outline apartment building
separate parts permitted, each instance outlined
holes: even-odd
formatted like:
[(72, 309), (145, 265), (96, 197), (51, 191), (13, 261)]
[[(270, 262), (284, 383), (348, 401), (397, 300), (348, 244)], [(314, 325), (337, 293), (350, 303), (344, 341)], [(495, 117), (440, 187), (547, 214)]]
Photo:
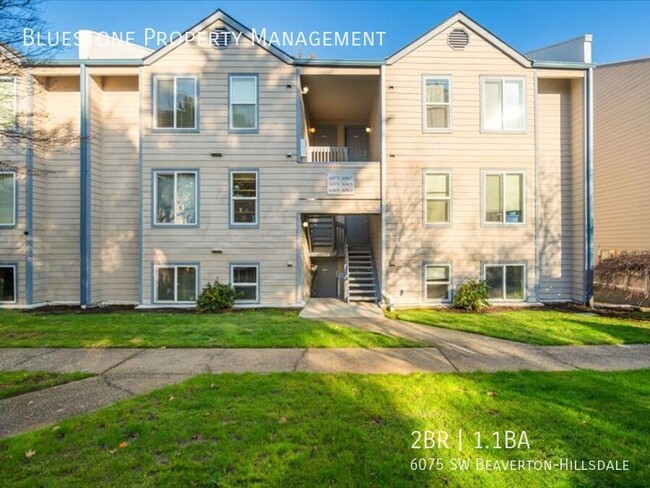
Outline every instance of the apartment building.
[(232, 284), (239, 293), (238, 307), (301, 306), (311, 297), (333, 297), (348, 301), (371, 301), (393, 306), (448, 305), (457, 286), (470, 279), (486, 279), (494, 303), (521, 304), (560, 301), (589, 302), (593, 264), (591, 142), (591, 36), (585, 36), (523, 55), (460, 12), (382, 61), (295, 59), (275, 46), (251, 42), (251, 31), (220, 10), (188, 30), (188, 41), (168, 45), (154, 52), (131, 44), (106, 49), (92, 44), (93, 33), (85, 33), (80, 58), (26, 66), (21, 76), (0, 78), (0, 100), (5, 108), (3, 122), (24, 130), (67, 130), (79, 136), (75, 141), (46, 148), (3, 146), (0, 193), (0, 277), (2, 306), (34, 306), (51, 303), (91, 305), (191, 306), (204, 284), (215, 279)]
[[(595, 243), (597, 254), (603, 259), (622, 253), (637, 253), (650, 252), (650, 228), (642, 222), (650, 222), (650, 193), (646, 187), (650, 173), (650, 89), (648, 82), (650, 75), (650, 57), (599, 65), (594, 72), (595, 149), (594, 153), (595, 217)], [(634, 208), (630, 209), (630, 202), (634, 202)]]

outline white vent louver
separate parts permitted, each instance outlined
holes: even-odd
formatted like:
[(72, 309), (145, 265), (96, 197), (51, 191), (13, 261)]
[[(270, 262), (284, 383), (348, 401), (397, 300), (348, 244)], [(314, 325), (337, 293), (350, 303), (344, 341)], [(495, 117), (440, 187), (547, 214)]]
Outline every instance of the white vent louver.
[(233, 37), (231, 32), (226, 29), (214, 29), (210, 34), (210, 41), (213, 47), (219, 49), (223, 49), (227, 47), (231, 44)]
[(457, 50), (461, 50), (465, 48), (469, 43), (469, 34), (463, 29), (454, 29), (448, 36), (448, 43), (451, 48)]

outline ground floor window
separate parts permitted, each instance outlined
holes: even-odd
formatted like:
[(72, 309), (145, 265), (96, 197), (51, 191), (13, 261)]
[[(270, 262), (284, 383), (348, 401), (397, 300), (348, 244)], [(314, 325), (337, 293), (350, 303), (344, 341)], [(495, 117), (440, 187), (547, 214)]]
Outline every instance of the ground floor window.
[(255, 264), (233, 264), (231, 267), (231, 285), (235, 290), (238, 296), (235, 303), (255, 303), (259, 302), (259, 265)]
[(425, 265), (425, 297), (427, 301), (445, 301), (450, 299), (450, 290), (451, 286), (450, 275), (450, 265)]
[(525, 266), (522, 264), (510, 264), (506, 265), (485, 265), (485, 280), (489, 288), (489, 293), (490, 299), (497, 300), (523, 300), (525, 296)]
[(0, 303), (16, 303), (16, 267), (13, 265), (2, 265), (0, 268)]
[(197, 293), (197, 289), (198, 267), (194, 265), (161, 265), (155, 267), (154, 273), (155, 277), (155, 302), (186, 303), (192, 303), (196, 301)]

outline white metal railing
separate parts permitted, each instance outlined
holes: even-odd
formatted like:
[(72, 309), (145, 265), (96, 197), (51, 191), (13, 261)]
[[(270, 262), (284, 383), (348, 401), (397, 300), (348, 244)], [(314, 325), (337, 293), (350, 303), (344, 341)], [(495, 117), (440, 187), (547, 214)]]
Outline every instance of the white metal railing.
[(308, 161), (313, 162), (344, 162), (348, 161), (348, 148), (343, 146), (310, 146), (308, 150), (309, 156)]

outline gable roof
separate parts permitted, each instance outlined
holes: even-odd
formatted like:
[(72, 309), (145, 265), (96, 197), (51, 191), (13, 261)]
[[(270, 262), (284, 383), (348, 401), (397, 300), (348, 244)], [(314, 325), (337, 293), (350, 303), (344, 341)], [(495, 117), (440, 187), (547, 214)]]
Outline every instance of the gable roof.
[[(237, 21), (222, 10), (218, 9), (211, 15), (200, 21), (189, 29), (182, 33), (182, 37), (186, 36), (190, 34), (196, 35), (212, 24), (219, 20), (233, 29), (241, 33), (250, 40), (253, 40), (253, 34), (251, 30)], [(143, 58), (144, 64), (151, 64), (183, 44), (171, 42)], [(288, 64), (293, 64), (293, 58), (281, 49), (267, 42), (259, 43), (258, 41), (257, 45), (277, 57)], [(255, 37), (259, 40), (261, 37), (256, 34)]]
[(459, 11), (415, 40), (385, 59), (387, 65), (393, 64), (424, 44), (452, 25), (458, 22), (464, 25), (481, 36), (491, 44), (518, 63), (525, 67), (531, 67), (532, 63), (530, 59), (520, 53), (486, 29), (481, 26), (461, 11)]

